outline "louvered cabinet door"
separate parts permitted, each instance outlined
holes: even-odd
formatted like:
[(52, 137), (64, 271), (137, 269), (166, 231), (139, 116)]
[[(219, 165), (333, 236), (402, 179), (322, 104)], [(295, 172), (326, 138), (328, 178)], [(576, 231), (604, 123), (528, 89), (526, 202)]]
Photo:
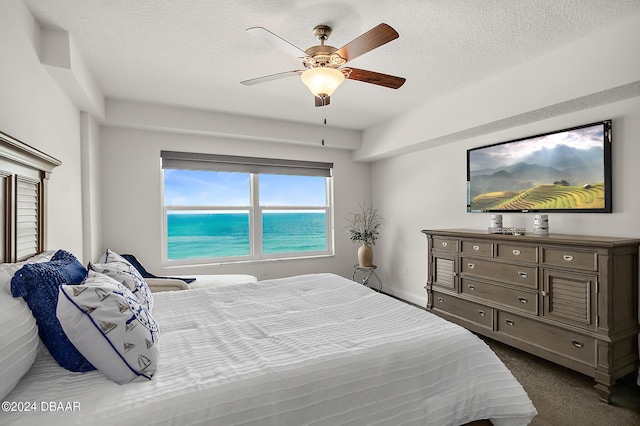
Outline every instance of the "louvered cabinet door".
[(457, 272), (457, 255), (445, 255), (437, 254), (432, 257), (432, 285), (435, 287), (439, 287), (440, 290), (447, 290), (457, 292), (458, 287)]
[(543, 316), (565, 324), (569, 324), (590, 330), (597, 330), (597, 275), (543, 269)]

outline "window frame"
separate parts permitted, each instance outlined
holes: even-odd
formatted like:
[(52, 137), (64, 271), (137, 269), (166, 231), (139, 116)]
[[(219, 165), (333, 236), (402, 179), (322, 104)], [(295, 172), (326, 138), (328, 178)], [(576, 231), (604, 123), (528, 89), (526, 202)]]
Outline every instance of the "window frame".
[[(250, 157), (221, 156), (215, 155), (184, 153), (169, 151), (161, 151), (162, 166), (161, 173), (161, 188), (162, 224), (161, 228), (162, 252), (162, 266), (166, 267), (257, 262), (277, 260), (305, 259), (319, 257), (334, 256), (334, 224), (332, 163), (323, 163)], [(249, 211), (249, 255), (243, 256), (214, 257), (173, 260), (168, 259), (168, 211), (223, 211)], [(165, 205), (164, 169), (193, 170), (205, 170), (222, 172), (231, 171), (241, 171), (250, 175), (250, 206), (185, 206)], [(262, 219), (265, 211), (280, 211), (323, 211), (325, 215), (326, 250), (264, 254), (262, 250)], [(304, 206), (260, 205), (259, 183), (260, 175), (267, 174), (282, 174), (300, 176), (310, 175), (318, 177), (318, 173), (324, 173), (325, 181), (325, 206)], [(267, 172), (260, 173), (260, 166), (256, 167), (256, 163), (263, 163)], [(311, 166), (308, 173), (304, 173), (306, 166)], [(247, 161), (251, 164), (249, 172), (246, 167)], [(224, 162), (217, 162), (221, 157)], [(320, 172), (316, 169), (325, 170)]]

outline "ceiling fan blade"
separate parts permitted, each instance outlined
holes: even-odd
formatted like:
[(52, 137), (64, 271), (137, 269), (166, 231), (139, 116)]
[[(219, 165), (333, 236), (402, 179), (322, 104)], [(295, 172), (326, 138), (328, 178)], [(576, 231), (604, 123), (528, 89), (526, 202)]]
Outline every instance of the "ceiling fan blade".
[(326, 106), (330, 104), (330, 96), (326, 96), (322, 98), (315, 96), (315, 106), (318, 107)]
[(348, 67), (351, 71), (348, 78), (351, 80), (355, 80), (378, 85), (394, 89), (398, 89), (405, 83), (406, 79), (401, 77), (394, 76), (371, 71)]
[(248, 85), (253, 85), (275, 80), (301, 74), (304, 70), (293, 70), (295, 71), (290, 71), (279, 73), (264, 76), (247, 80), (241, 81), (241, 84)]
[(261, 39), (275, 47), (295, 57), (299, 58), (308, 56), (306, 52), (272, 32), (262, 27), (251, 27), (246, 30), (246, 32), (260, 39)]
[(382, 23), (358, 37), (347, 44), (335, 52), (348, 61), (352, 60), (357, 57), (387, 43), (399, 37), (399, 34), (390, 26), (384, 23)]

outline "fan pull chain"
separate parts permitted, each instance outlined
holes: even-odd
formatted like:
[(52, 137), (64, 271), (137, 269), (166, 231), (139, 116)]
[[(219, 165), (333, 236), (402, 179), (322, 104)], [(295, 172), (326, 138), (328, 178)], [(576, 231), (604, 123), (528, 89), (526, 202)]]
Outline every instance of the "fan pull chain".
[(323, 123), (322, 132), (322, 146), (326, 145), (325, 144), (325, 128), (327, 124), (326, 115), (326, 109), (325, 98), (323, 98), (323, 104), (321, 108), (322, 110), (322, 125)]

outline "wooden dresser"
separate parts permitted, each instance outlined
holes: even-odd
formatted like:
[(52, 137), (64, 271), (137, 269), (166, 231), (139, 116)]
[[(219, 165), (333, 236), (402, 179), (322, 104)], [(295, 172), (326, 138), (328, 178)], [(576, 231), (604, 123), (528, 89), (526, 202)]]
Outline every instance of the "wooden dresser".
[(601, 400), (608, 402), (616, 379), (635, 371), (638, 361), (638, 259), (640, 240), (555, 234), (512, 236), (469, 230), (423, 230), (428, 242), (427, 310), (471, 330), (593, 377)]

